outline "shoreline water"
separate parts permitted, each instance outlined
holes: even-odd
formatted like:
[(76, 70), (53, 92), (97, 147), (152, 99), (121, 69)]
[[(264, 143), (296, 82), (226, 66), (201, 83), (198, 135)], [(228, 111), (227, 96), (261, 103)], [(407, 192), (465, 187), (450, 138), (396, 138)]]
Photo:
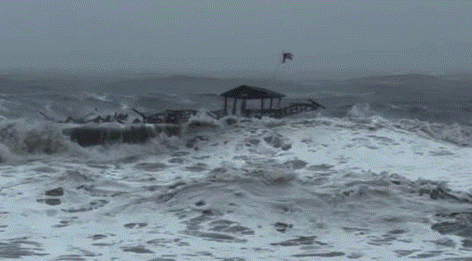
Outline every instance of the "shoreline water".
[[(239, 118), (215, 120), (202, 112), (190, 119), (200, 123), (190, 128), (183, 126), (181, 135), (171, 137), (162, 133), (143, 144), (120, 143), (83, 147), (71, 141), (62, 131), (67, 125), (25, 117), (5, 117), (0, 123), (0, 200), (0, 243), (0, 258), (31, 260), (92, 260), (96, 259), (137, 260), (169, 259), (210, 260), (218, 259), (251, 260), (260, 258), (268, 260), (311, 260), (315, 258), (329, 258), (333, 260), (420, 258), (427, 260), (445, 260), (470, 256), (472, 241), (468, 233), (472, 228), (472, 176), (469, 168), (472, 151), (470, 126), (440, 121), (419, 120), (407, 112), (395, 117), (384, 116), (374, 102), (358, 102), (350, 96), (325, 97), (319, 96), (315, 99), (329, 108), (280, 119), (267, 118)], [(46, 106), (59, 115), (67, 115), (68, 110), (61, 110), (72, 103), (88, 111), (80, 99), (46, 103), (43, 95), (38, 97), (36, 106)], [(109, 94), (106, 99), (92, 99), (94, 104), (112, 111), (122, 107), (123, 99)], [(373, 94), (354, 96), (371, 99)], [(400, 106), (388, 102), (385, 106)]]

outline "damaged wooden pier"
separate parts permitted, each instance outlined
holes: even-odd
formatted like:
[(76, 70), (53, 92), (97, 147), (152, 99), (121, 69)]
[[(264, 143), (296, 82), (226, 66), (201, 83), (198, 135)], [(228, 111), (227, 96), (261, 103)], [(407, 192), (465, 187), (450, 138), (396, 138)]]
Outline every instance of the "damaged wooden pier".
[(169, 136), (179, 136), (181, 133), (181, 126), (173, 124), (155, 124), (151, 125), (131, 126), (122, 128), (92, 127), (88, 126), (78, 127), (63, 130), (63, 133), (70, 136), (71, 141), (75, 142), (84, 147), (89, 146), (109, 144), (119, 143), (138, 144), (142, 144), (147, 142), (152, 138), (157, 137), (161, 132)]
[[(136, 118), (131, 122), (125, 123), (128, 119), (128, 114), (121, 114), (109, 115), (104, 117), (98, 116), (94, 118), (85, 118), (77, 119), (69, 117), (64, 121), (54, 121), (60, 123), (86, 124), (81, 126), (64, 129), (63, 133), (69, 136), (72, 141), (77, 143), (82, 146), (88, 146), (119, 143), (129, 143), (133, 144), (146, 143), (152, 138), (164, 133), (168, 136), (179, 136), (182, 132), (182, 127), (198, 112), (194, 110), (167, 110), (163, 112), (154, 114), (147, 114), (135, 109), (131, 110), (141, 116), (141, 119)], [(277, 118), (281, 118), (307, 111), (312, 111), (325, 107), (309, 98), (306, 103), (292, 103), (285, 107), (281, 107), (281, 101), (286, 95), (263, 88), (244, 85), (242, 85), (233, 89), (221, 94), (224, 98), (224, 106), (223, 110), (207, 112), (209, 116), (215, 119), (219, 119), (226, 116), (233, 115), (245, 117), (260, 117), (265, 116)], [(249, 100), (261, 100), (260, 109), (249, 109), (247, 103)], [(47, 119), (53, 121), (53, 119), (44, 114), (41, 114)], [(228, 103), (233, 98), (232, 106)], [(269, 107), (265, 107), (267, 102)]]

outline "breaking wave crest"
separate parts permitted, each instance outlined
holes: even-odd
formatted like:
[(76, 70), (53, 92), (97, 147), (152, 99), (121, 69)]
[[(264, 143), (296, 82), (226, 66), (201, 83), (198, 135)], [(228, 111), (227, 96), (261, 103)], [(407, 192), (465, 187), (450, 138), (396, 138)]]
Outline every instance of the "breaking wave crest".
[[(198, 222), (205, 223), (224, 216), (226, 212), (239, 215), (264, 216), (271, 225), (283, 223), (291, 226), (306, 227), (308, 231), (315, 227), (368, 227), (368, 230), (384, 229), (393, 225), (401, 227), (409, 222), (427, 224), (431, 229), (447, 234), (458, 234), (447, 230), (446, 225), (452, 222), (463, 229), (472, 229), (472, 217), (470, 207), (472, 195), (451, 190), (445, 183), (421, 179), (414, 181), (397, 174), (382, 173), (334, 171), (329, 175), (315, 172), (308, 176), (298, 176), (288, 169), (280, 168), (244, 170), (223, 167), (212, 170), (204, 179), (180, 180), (166, 186), (153, 187), (154, 193), (145, 198), (141, 197), (127, 207), (137, 208), (162, 204), (165, 210), (178, 216), (186, 223), (197, 220), (198, 214), (207, 217)], [(468, 227), (464, 228), (465, 221), (456, 217), (456, 209), (462, 209), (464, 213), (469, 213), (466, 217), (470, 222)], [(204, 225), (190, 228), (188, 232), (203, 229)]]
[(395, 119), (387, 119), (381, 116), (370, 108), (369, 104), (355, 104), (348, 112), (345, 119), (350, 122), (355, 123), (370, 129), (387, 128), (392, 128), (416, 133), (421, 136), (425, 136), (462, 146), (472, 146), (472, 128), (467, 126), (463, 126), (457, 123), (452, 124), (438, 123), (405, 118)]

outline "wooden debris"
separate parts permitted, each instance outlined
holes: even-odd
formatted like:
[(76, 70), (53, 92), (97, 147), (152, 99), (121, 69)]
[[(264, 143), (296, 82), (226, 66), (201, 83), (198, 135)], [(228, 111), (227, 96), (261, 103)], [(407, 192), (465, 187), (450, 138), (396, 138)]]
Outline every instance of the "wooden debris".
[(154, 114), (147, 115), (135, 109), (131, 109), (142, 117), (142, 122), (145, 123), (149, 123), (154, 124), (161, 123), (178, 124), (183, 123), (188, 121), (190, 117), (197, 114), (197, 111), (193, 110), (166, 110), (165, 112)]
[(80, 118), (75, 118), (71, 116), (68, 116), (64, 121), (58, 120), (56, 120), (42, 112), (39, 113), (47, 119), (47, 120), (52, 121), (58, 123), (67, 123), (84, 124), (92, 122), (94, 123), (117, 122), (123, 124), (124, 124), (128, 117), (128, 114), (121, 114), (116, 113), (113, 115), (108, 115), (104, 117), (100, 116), (101, 115), (94, 117), (96, 118), (86, 119), (89, 117), (94, 114), (89, 114), (84, 117)]

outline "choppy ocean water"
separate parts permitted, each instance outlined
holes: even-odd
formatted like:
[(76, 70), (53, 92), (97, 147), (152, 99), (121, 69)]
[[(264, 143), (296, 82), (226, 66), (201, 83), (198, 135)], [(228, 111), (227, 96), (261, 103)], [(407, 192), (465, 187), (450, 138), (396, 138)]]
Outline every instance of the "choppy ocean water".
[(257, 86), (270, 88), (288, 94), (284, 103), (312, 98), (327, 108), (283, 119), (251, 119), (237, 118), (235, 123), (199, 115), (191, 120), (208, 123), (199, 129), (186, 128), (178, 138), (159, 135), (146, 144), (118, 144), (82, 147), (72, 142), (62, 132), (64, 125), (45, 119), (40, 112), (54, 119), (124, 113), (135, 119), (131, 107), (150, 112), (183, 108), (221, 110), (222, 102), (218, 94), (237, 86), (241, 79), (228, 80), (185, 77), (176, 77), (99, 82), (90, 80), (73, 84), (62, 79), (34, 80), (3, 79), (1, 88), (0, 120), (0, 259), (43, 260), (314, 260), (387, 260), (410, 259), (435, 260), (467, 260), (472, 257), (472, 223), (471, 116), (472, 106), (469, 79), (409, 75), (403, 76), (336, 81), (294, 83), (252, 82)]

